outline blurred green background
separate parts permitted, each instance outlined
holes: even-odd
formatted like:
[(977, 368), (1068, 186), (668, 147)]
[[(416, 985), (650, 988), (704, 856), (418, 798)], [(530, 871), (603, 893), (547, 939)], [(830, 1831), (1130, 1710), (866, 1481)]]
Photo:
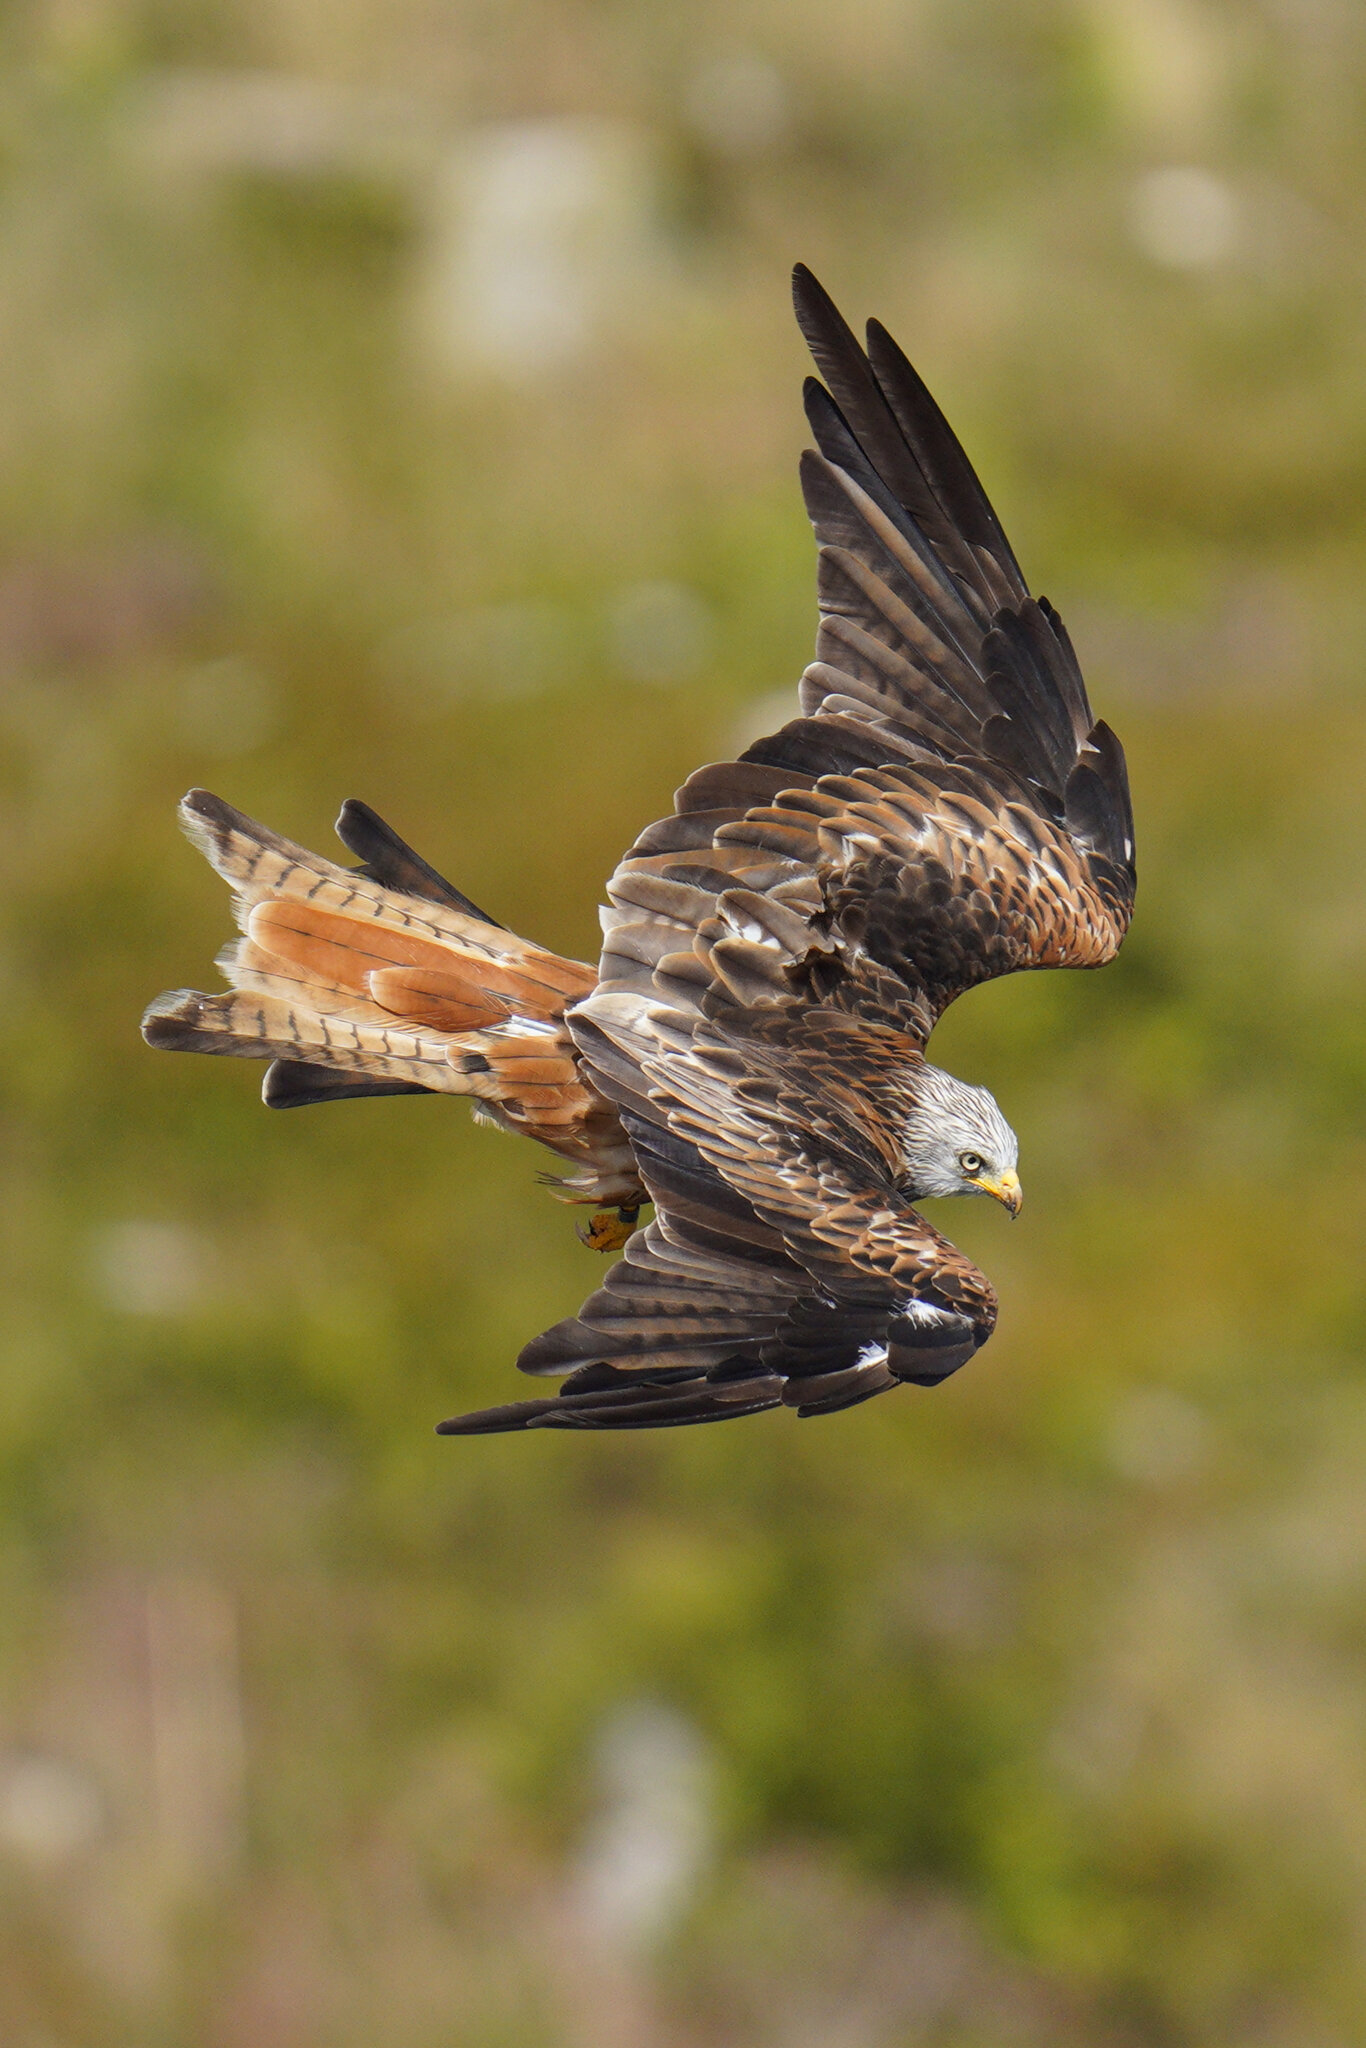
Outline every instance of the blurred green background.
[[(0, 1008), (5, 1310), (0, 1329), (0, 2042), (30, 2048), (1325, 2048), (1366, 2041), (1366, 1034), (1366, 596), (1366, 10), (1346, 0), (731, 0), (385, 0), (28, 0), (0, 22)], [(997, 984), (959, 1005), (935, 1042), (942, 1063), (992, 1086), (1022, 1137), (1026, 1216), (940, 1211), (1004, 1298), (996, 1341), (953, 1382), (806, 1426), (785, 1415), (674, 1436), (438, 1441), (439, 1416), (516, 1396), (515, 1350), (596, 1284), (602, 1268), (533, 1181), (542, 1160), (434, 1098), (266, 1115), (254, 1067), (151, 1055), (135, 1023), (162, 988), (214, 985), (226, 892), (175, 832), (173, 801), (196, 781), (324, 852), (339, 799), (362, 795), (490, 911), (533, 938), (591, 958), (604, 874), (687, 772), (782, 719), (813, 641), (813, 550), (796, 486), (803, 356), (786, 297), (794, 257), (901, 337), (970, 448), (1031, 579), (1069, 619), (1099, 708), (1128, 743), (1140, 829), (1140, 915), (1115, 969)]]

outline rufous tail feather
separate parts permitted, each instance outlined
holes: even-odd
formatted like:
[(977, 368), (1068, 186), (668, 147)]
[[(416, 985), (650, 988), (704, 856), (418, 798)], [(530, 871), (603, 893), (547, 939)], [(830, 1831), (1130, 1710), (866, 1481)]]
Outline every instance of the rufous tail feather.
[[(271, 1060), (265, 1099), (276, 1107), (352, 1094), (424, 1091), (470, 1096), (485, 1117), (547, 1145), (578, 1170), (551, 1187), (566, 1200), (631, 1205), (645, 1198), (617, 1112), (585, 1081), (564, 1012), (596, 986), (595, 970), (535, 946), (483, 917), (369, 812), (366, 868), (350, 871), (274, 834), (206, 791), (191, 791), (179, 809), (186, 832), (233, 889), (233, 908), (242, 934), (217, 961), (232, 987), (219, 996), (177, 990), (154, 1001), (143, 1019), (144, 1037), (155, 1047)], [(380, 877), (386, 864), (425, 892), (387, 885)]]

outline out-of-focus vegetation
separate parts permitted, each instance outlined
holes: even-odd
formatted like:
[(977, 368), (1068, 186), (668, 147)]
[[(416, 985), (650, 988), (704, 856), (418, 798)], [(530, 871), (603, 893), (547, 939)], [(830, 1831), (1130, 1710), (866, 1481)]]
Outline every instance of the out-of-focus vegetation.
[[(9, 2048), (913, 2048), (1330, 2048), (1359, 2039), (1366, 2002), (1366, 1114), (1366, 348), (1366, 14), (1345, 0), (880, 0), (311, 6), (292, 0), (33, 0), (0, 27), (0, 684), (5, 1313), (0, 1331), (0, 2035)], [(437, 1099), (265, 1115), (251, 1066), (152, 1056), (135, 1020), (161, 988), (211, 985), (225, 892), (174, 832), (173, 800), (196, 781), (325, 851), (338, 799), (361, 794), (495, 915), (544, 942), (591, 956), (602, 876), (687, 770), (780, 715), (813, 638), (812, 548), (795, 484), (802, 354), (785, 296), (795, 256), (906, 342), (975, 455), (1030, 576), (1072, 624), (1099, 706), (1128, 742), (1140, 825), (1140, 918), (1117, 968), (999, 985), (959, 1006), (935, 1043), (944, 1062), (993, 1086), (1023, 1137), (1027, 1216), (946, 1212), (1004, 1297), (999, 1336), (954, 1382), (807, 1426), (782, 1416), (678, 1435), (439, 1442), (440, 1415), (511, 1396), (518, 1343), (577, 1304), (602, 1270), (533, 1182), (539, 1160)]]

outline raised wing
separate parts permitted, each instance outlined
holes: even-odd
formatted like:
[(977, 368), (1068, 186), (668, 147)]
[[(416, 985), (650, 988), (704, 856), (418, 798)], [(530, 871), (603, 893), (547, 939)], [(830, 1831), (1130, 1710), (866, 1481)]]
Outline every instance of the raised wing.
[(973, 470), (925, 387), (888, 334), (873, 322), (865, 353), (815, 279), (799, 268), (794, 284), (799, 321), (831, 389), (810, 380), (805, 402), (820, 451), (803, 457), (804, 494), (820, 547), (818, 582), (821, 616), (815, 660), (801, 681), (802, 717), (750, 749), (744, 760), (812, 775), (816, 790), (793, 807), (781, 793), (738, 828), (753, 833), (793, 827), (792, 813), (812, 819), (801, 850), (820, 872), (835, 931), (909, 980), (932, 1020), (967, 986), (1025, 967), (1102, 965), (1116, 953), (1131, 916), (1134, 889), (1133, 828), (1122, 749), (1107, 726), (1094, 720), (1070, 640), (1052, 607), (1033, 600)]
[(794, 282), (799, 321), (832, 390), (810, 380), (806, 405), (821, 451), (803, 457), (803, 486), (820, 547), (818, 655), (801, 680), (802, 715), (734, 761), (698, 770), (677, 794), (675, 816), (647, 830), (612, 877), (601, 986), (643, 987), (637, 968), (696, 949), (698, 963), (671, 962), (682, 978), (722, 978), (740, 1000), (783, 999), (772, 956), (743, 952), (744, 932), (772, 926), (796, 959), (817, 943), (858, 976), (870, 960), (900, 981), (898, 1021), (922, 1043), (951, 999), (981, 981), (1025, 968), (1104, 965), (1117, 952), (1131, 916), (1134, 891), (1133, 830), (1123, 751), (1108, 727), (1094, 720), (1069, 638), (1052, 607), (1032, 599), (970, 464), (914, 370), (876, 323), (865, 354), (818, 283), (800, 267)]

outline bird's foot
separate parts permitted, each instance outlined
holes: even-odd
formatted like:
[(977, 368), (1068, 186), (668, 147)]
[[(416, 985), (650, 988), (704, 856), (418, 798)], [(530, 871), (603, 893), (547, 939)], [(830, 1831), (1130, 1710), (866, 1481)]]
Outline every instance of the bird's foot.
[(582, 1242), (591, 1249), (604, 1253), (621, 1249), (636, 1229), (639, 1209), (622, 1207), (615, 1210), (601, 1210), (595, 1213), (587, 1227), (578, 1229), (577, 1234)]

